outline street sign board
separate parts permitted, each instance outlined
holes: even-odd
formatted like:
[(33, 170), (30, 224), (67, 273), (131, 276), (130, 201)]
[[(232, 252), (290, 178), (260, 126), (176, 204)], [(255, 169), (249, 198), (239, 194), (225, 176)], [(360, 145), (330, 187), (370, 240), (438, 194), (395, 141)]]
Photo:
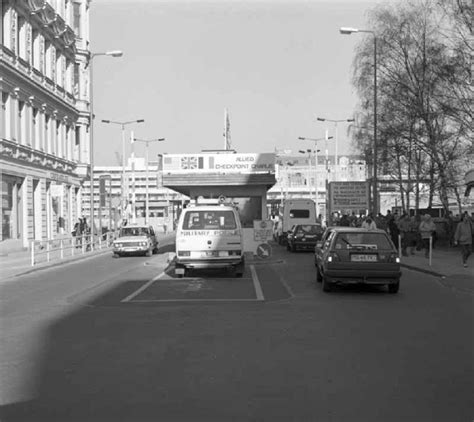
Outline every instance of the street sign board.
[(260, 258), (265, 259), (270, 257), (272, 253), (271, 246), (267, 243), (261, 243), (257, 248), (257, 256)]
[(364, 181), (345, 181), (343, 182), (330, 182), (329, 186), (330, 208), (332, 212), (337, 211), (343, 211), (347, 212), (364, 210), (369, 209), (369, 191), (368, 182)]
[(273, 232), (273, 224), (272, 220), (254, 220), (254, 240), (256, 241), (263, 242), (267, 242), (272, 238)]

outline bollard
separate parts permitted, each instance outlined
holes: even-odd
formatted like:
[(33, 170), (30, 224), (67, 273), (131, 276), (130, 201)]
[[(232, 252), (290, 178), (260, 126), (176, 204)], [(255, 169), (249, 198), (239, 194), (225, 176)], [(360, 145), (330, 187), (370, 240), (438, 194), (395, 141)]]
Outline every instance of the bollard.
[(50, 260), (50, 245), (49, 240), (46, 240), (46, 250), (47, 262), (51, 261)]
[(74, 256), (76, 244), (75, 243), (75, 239), (73, 236), (71, 239), (71, 256)]
[(64, 257), (63, 244), (63, 240), (61, 237), (60, 242), (60, 259), (62, 260)]
[(85, 235), (81, 235), (81, 246), (82, 254), (86, 253), (85, 252)]
[(398, 238), (398, 245), (399, 259), (401, 260), (402, 253), (401, 240), (401, 236), (399, 233)]
[(34, 252), (35, 242), (33, 241), (31, 241), (31, 266), (34, 266), (34, 261), (35, 257)]
[(432, 236), (430, 236), (429, 241), (429, 266), (433, 265), (432, 264)]

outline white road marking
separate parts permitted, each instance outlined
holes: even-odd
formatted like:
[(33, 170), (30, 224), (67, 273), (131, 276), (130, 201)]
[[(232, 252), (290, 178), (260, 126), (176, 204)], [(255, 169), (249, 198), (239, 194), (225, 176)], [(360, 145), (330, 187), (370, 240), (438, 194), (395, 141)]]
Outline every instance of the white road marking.
[(137, 290), (131, 294), (121, 301), (122, 302), (128, 302), (132, 300), (135, 297), (146, 289), (152, 284), (159, 279), (163, 277), (167, 273), (163, 272), (157, 276), (150, 280), (145, 284)]
[(260, 283), (254, 266), (250, 264), (251, 275), (252, 273), (252, 278), (257, 298), (257, 301), (263, 301), (265, 300)]
[(131, 302), (136, 303), (159, 302), (167, 303), (178, 302), (259, 302), (259, 299), (230, 299), (220, 298), (216, 299), (206, 298), (188, 299), (182, 298), (180, 299), (166, 299), (134, 300)]

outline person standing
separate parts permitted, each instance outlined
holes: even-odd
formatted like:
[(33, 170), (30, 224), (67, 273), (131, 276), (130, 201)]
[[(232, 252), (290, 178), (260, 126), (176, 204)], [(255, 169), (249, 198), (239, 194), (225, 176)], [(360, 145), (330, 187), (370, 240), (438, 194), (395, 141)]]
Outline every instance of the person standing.
[(435, 223), (433, 222), (432, 218), (429, 214), (425, 214), (419, 226), (419, 231), (422, 243), (422, 247), (425, 252), (425, 257), (427, 258), (429, 257), (430, 243), (430, 238), (432, 237), (433, 233), (436, 229)]
[(461, 252), (463, 264), (464, 267), (467, 267), (467, 261), (472, 252), (472, 247), (473, 227), (468, 215), (467, 212), (465, 212), (460, 223), (458, 223), (454, 236), (454, 243), (455, 245), (459, 244), (461, 247)]
[(371, 216), (372, 215), (369, 215), (362, 224), (362, 228), (370, 230), (374, 230), (377, 229), (376, 223), (373, 220)]
[(398, 251), (399, 248), (399, 239), (400, 231), (395, 218), (391, 217), (388, 222), (388, 228), (391, 239), (395, 246)]

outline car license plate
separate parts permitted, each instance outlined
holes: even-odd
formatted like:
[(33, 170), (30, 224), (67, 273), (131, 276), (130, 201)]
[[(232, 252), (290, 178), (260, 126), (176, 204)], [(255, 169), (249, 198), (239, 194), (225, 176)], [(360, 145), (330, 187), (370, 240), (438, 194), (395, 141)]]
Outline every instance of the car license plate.
[(206, 257), (218, 257), (219, 255), (218, 251), (207, 251), (203, 253), (203, 256)]
[(377, 255), (370, 254), (372, 255), (366, 254), (354, 254), (352, 255), (351, 256), (351, 261), (356, 262), (376, 262), (377, 260)]

